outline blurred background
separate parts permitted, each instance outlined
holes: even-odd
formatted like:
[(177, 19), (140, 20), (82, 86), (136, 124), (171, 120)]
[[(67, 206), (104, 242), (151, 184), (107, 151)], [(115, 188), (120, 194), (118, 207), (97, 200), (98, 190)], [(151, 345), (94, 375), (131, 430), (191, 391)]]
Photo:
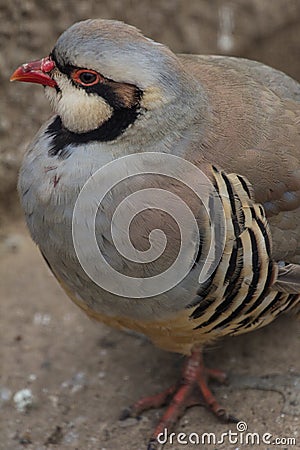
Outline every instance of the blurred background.
[[(175, 52), (234, 55), (258, 60), (283, 71), (300, 81), (300, 0), (0, 0), (0, 295), (0, 450), (44, 450), (55, 448), (62, 450), (140, 450), (146, 448), (146, 442), (161, 412), (154, 411), (144, 414), (141, 420), (130, 419), (125, 422), (117, 422), (120, 411), (142, 396), (157, 392), (177, 380), (182, 357), (159, 350), (146, 341), (93, 323), (69, 301), (48, 269), (26, 229), (19, 205), (16, 189), (17, 174), (26, 147), (51, 112), (41, 86), (27, 83), (9, 83), (9, 77), (19, 65), (48, 55), (61, 32), (76, 21), (96, 17), (120, 19), (138, 27), (146, 35), (169, 46)], [(299, 436), (300, 400), (299, 322), (288, 316), (257, 332), (222, 341), (212, 350), (207, 352), (207, 365), (238, 374), (238, 384), (231, 379), (230, 386), (223, 387), (213, 386), (218, 398), (228, 411), (246, 422), (250, 431), (283, 436)], [(229, 425), (218, 423), (212, 415), (200, 408), (192, 408), (181, 421), (176, 430), (223, 433)], [(229, 450), (226, 441), (217, 450)], [(22, 399), (26, 393), (28, 403), (22, 408)], [(260, 378), (278, 373), (275, 383), (272, 378)], [(165, 449), (175, 450), (173, 445)]]
[(261, 61), (283, 71), (300, 81), (299, 41), (300, 37), (300, 0), (294, 0), (105, 0), (71, 1), (53, 0), (46, 2), (39, 0), (0, 0), (1, 25), (0, 30), (0, 83), (1, 93), (0, 116), (0, 202), (11, 207), (15, 204), (17, 171), (27, 143), (50, 113), (50, 109), (40, 86), (20, 84), (10, 84), (8, 80), (13, 70), (22, 63), (46, 56), (50, 51), (60, 33), (73, 23), (79, 20), (96, 17), (119, 19), (134, 25), (143, 31), (146, 35), (167, 45), (175, 52), (236, 55)]

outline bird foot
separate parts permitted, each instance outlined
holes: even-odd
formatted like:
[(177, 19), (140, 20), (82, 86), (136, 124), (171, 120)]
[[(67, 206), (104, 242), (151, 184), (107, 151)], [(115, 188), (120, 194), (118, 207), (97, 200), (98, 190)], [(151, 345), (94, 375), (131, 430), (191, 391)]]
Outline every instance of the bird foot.
[(182, 378), (179, 385), (175, 384), (157, 395), (142, 398), (130, 407), (123, 411), (120, 419), (123, 420), (129, 417), (138, 417), (143, 411), (168, 405), (148, 444), (147, 450), (156, 450), (159, 445), (158, 437), (166, 428), (169, 432), (173, 428), (179, 419), (184, 413), (187, 408), (197, 405), (204, 405), (208, 407), (218, 419), (224, 422), (239, 422), (234, 416), (229, 415), (223, 407), (219, 404), (208, 386), (208, 381), (212, 379), (217, 381), (223, 384), (227, 382), (227, 376), (224, 372), (214, 369), (209, 369), (204, 366), (202, 352), (196, 349), (186, 361), (182, 373)]

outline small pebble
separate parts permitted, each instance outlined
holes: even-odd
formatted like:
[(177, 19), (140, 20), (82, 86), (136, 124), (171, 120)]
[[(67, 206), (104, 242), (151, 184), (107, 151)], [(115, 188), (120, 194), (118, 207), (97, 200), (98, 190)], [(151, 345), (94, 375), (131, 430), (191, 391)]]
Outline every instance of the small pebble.
[(13, 400), (18, 411), (20, 412), (24, 412), (30, 408), (32, 406), (33, 402), (33, 395), (31, 390), (29, 389), (21, 389), (14, 394)]
[(37, 378), (38, 377), (34, 374), (30, 374), (28, 378), (29, 381), (32, 382), (36, 380)]
[(78, 373), (74, 374), (70, 380), (67, 380), (62, 383), (61, 386), (62, 389), (69, 388), (72, 394), (76, 393), (82, 389), (87, 386), (88, 383), (85, 372), (76, 372)]
[(69, 431), (64, 437), (63, 442), (66, 444), (73, 444), (73, 446), (76, 445), (76, 441), (77, 442), (79, 437), (78, 433), (77, 433), (73, 431)]
[(56, 408), (58, 407), (59, 397), (55, 395), (49, 395), (49, 399), (53, 407)]
[(83, 372), (77, 372), (72, 378), (71, 383), (72, 387), (71, 389), (71, 393), (75, 393), (79, 391), (87, 385), (86, 374)]
[(138, 419), (131, 417), (125, 420), (119, 421), (118, 423), (120, 427), (125, 428), (136, 425), (139, 422)]
[(51, 320), (51, 315), (46, 313), (35, 313), (34, 315), (33, 322), (35, 325), (39, 325), (48, 326)]

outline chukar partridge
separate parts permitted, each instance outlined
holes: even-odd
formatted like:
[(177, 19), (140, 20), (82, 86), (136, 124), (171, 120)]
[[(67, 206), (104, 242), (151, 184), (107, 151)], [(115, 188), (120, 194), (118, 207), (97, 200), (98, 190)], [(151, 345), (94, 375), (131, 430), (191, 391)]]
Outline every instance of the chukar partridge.
[[(268, 324), (281, 313), (299, 305), (300, 283), (300, 85), (283, 73), (257, 62), (232, 57), (185, 55), (176, 55), (167, 47), (143, 36), (136, 28), (117, 21), (103, 20), (87, 20), (73, 25), (62, 34), (47, 58), (22, 65), (12, 75), (11, 80), (39, 83), (44, 87), (55, 114), (38, 132), (24, 159), (19, 178), (19, 193), (30, 232), (55, 276), (72, 299), (90, 316), (109, 325), (144, 333), (159, 347), (187, 355), (182, 383), (152, 398), (145, 398), (131, 408), (130, 413), (135, 414), (174, 398), (152, 436), (147, 448), (154, 449), (160, 432), (166, 427), (170, 429), (188, 406), (203, 398), (211, 410), (221, 419), (234, 420), (216, 401), (206, 383), (210, 377), (224, 381), (224, 373), (203, 367), (202, 347), (223, 336), (241, 334)], [(176, 262), (178, 251), (187, 263), (188, 270), (166, 288), (168, 266)], [(96, 247), (102, 255), (101, 264), (90, 243), (88, 222), (93, 219)], [(128, 226), (127, 211), (136, 204), (134, 192), (142, 193), (137, 210)], [(184, 219), (192, 211), (200, 238)], [(198, 184), (205, 186), (204, 177), (212, 189), (202, 189), (202, 199), (196, 193)], [(115, 220), (118, 206), (128, 197), (129, 201)], [(179, 243), (186, 228), (189, 233), (184, 246)], [(97, 190), (110, 185), (101, 197), (100, 206)], [(93, 277), (82, 262), (83, 257), (92, 268)], [(123, 252), (126, 242), (130, 251), (128, 255)], [(200, 276), (206, 266), (206, 278)], [(171, 193), (163, 203), (165, 192)], [(146, 253), (149, 258), (138, 260)]]

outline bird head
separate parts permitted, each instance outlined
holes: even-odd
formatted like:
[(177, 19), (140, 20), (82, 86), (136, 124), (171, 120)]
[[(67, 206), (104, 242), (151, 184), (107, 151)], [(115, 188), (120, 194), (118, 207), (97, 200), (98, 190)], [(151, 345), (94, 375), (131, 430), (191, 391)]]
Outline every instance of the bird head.
[(10, 80), (38, 83), (44, 86), (46, 95), (49, 99), (53, 109), (58, 115), (64, 128), (72, 133), (81, 134), (100, 131), (103, 140), (112, 140), (124, 132), (129, 125), (133, 125), (139, 116), (148, 111), (158, 110), (163, 105), (173, 101), (176, 96), (180, 96), (181, 87), (184, 83), (182, 79), (184, 71), (178, 70), (179, 60), (168, 48), (145, 37), (135, 28), (118, 21), (95, 19), (75, 23), (60, 36), (49, 56), (39, 61), (30, 62), (19, 67), (12, 76)]

